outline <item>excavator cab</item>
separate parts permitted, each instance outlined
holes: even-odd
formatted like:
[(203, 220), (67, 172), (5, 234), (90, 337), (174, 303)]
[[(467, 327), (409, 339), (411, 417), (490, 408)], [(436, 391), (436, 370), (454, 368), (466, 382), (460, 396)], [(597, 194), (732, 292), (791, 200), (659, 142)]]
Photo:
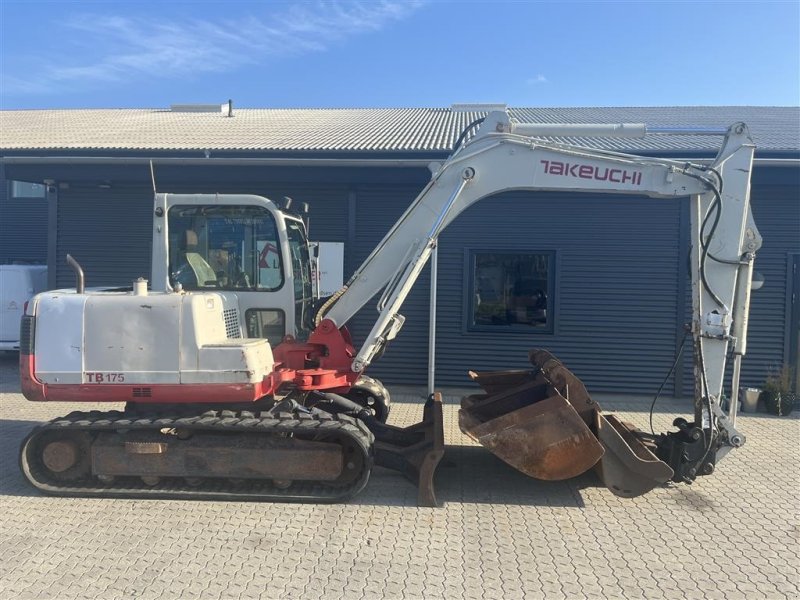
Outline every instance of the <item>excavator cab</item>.
[(224, 293), (238, 306), (237, 321), (244, 337), (268, 339), (272, 346), (277, 346), (285, 336), (289, 335), (296, 339), (306, 339), (314, 327), (312, 313), (314, 302), (311, 277), (311, 263), (305, 224), (300, 216), (280, 208), (266, 198), (250, 195), (156, 194), (152, 262), (152, 290), (169, 292), (176, 290)]

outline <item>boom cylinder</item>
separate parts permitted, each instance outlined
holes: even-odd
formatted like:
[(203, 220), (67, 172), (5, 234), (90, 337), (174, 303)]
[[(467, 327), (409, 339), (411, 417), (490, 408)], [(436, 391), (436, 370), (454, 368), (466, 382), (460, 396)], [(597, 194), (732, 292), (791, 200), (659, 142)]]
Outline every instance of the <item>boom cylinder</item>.
[(740, 266), (733, 310), (733, 334), (736, 339), (734, 351), (737, 355), (742, 355), (746, 354), (748, 321), (754, 264), (754, 253), (748, 253), (745, 257), (745, 263)]
[(746, 253), (745, 262), (739, 268), (738, 279), (733, 311), (733, 334), (735, 341), (730, 395), (731, 399), (729, 411), (729, 418), (734, 427), (738, 410), (738, 399), (742, 357), (746, 352), (748, 320), (754, 261), (754, 253)]
[(513, 123), (512, 132), (519, 135), (538, 137), (606, 137), (643, 138), (647, 132), (647, 126), (643, 123), (597, 124), (568, 124), (546, 123)]
[(516, 134), (537, 137), (605, 137), (628, 138), (642, 138), (648, 135), (704, 135), (723, 136), (727, 133), (727, 129), (723, 128), (652, 126), (640, 123), (597, 124), (521, 123), (513, 123), (512, 132)]

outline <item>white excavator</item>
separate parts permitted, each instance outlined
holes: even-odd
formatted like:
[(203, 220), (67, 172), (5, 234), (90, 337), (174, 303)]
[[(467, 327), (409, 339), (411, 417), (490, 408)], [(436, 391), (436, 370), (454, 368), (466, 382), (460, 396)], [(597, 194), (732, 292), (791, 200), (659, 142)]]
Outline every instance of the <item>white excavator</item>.
[[(85, 290), (83, 270), (68, 256), (77, 276), (76, 289), (40, 293), (29, 304), (21, 325), (20, 362), (22, 392), (30, 401), (125, 402), (125, 410), (75, 412), (36, 427), (22, 443), (19, 463), (26, 478), (44, 493), (75, 496), (198, 498), (321, 502), (347, 499), (364, 488), (374, 464), (399, 470), (417, 484), (420, 505), (436, 505), (433, 475), (444, 451), (441, 397), (436, 393), (426, 401), (422, 422), (402, 429), (385, 423), (391, 407), (388, 390), (364, 372), (399, 332), (405, 320), (399, 310), (447, 225), (474, 202), (508, 190), (545, 190), (639, 195), (663, 201), (690, 196), (695, 391), (693, 420), (675, 419), (673, 432), (649, 435), (600, 410), (578, 378), (545, 350), (530, 351), (531, 370), (469, 373), (485, 392), (464, 398), (459, 415), (460, 429), (526, 475), (550, 481), (570, 478), (594, 468), (613, 494), (635, 497), (669, 481), (691, 483), (697, 476), (710, 474), (727, 452), (744, 444), (746, 437), (735, 428), (737, 402), (721, 407), (727, 355), (733, 356), (730, 392), (737, 391), (746, 338), (754, 257), (762, 242), (748, 205), (754, 146), (743, 122), (726, 129), (649, 128), (640, 125), (519, 123), (501, 110), (469, 125), (444, 163), (431, 165), (432, 179), (344, 286), (323, 302), (315, 302), (311, 288), (311, 260), (303, 217), (254, 195), (155, 194), (151, 282), (139, 278), (130, 288)], [(717, 157), (709, 165), (644, 157), (545, 141), (565, 137), (640, 137), (662, 133), (724, 135)], [(345, 325), (379, 292), (378, 317), (368, 336), (356, 347)]]

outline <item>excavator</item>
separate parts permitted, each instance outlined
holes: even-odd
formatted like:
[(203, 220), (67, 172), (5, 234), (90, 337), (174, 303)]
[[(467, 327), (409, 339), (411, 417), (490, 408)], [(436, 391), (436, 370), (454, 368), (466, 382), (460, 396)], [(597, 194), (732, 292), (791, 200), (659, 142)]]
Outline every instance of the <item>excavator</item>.
[[(315, 502), (344, 501), (364, 489), (375, 465), (400, 471), (418, 486), (418, 504), (435, 507), (434, 473), (445, 451), (441, 395), (429, 396), (420, 423), (401, 429), (386, 422), (392, 406), (387, 388), (364, 373), (400, 331), (405, 318), (398, 312), (448, 224), (475, 202), (509, 190), (542, 190), (635, 195), (665, 201), (689, 197), (691, 212), (692, 335), (695, 379), (694, 420), (676, 419), (670, 432), (648, 435), (600, 408), (577, 377), (545, 349), (530, 350), (531, 369), (468, 374), (484, 393), (463, 397), (458, 419), (462, 431), (522, 473), (543, 480), (564, 480), (594, 469), (613, 495), (634, 498), (668, 482), (688, 483), (713, 472), (718, 461), (746, 440), (735, 424), (737, 403), (722, 407), (726, 360), (732, 355), (730, 390), (737, 390), (744, 356), (754, 259), (762, 241), (751, 214), (749, 198), (754, 145), (744, 122), (725, 129), (655, 128), (640, 124), (522, 124), (500, 109), (468, 125), (446, 161), (431, 164), (432, 179), (340, 290), (316, 302), (312, 291), (311, 256), (303, 216), (260, 196), (229, 194), (154, 194), (151, 281), (140, 278), (124, 289), (87, 290), (81, 265), (67, 255), (76, 275), (76, 288), (45, 292), (31, 299), (21, 323), (20, 370), (22, 392), (29, 401), (124, 403), (124, 410), (78, 411), (37, 426), (21, 444), (20, 467), (26, 479), (43, 493), (66, 496), (187, 498)], [(658, 134), (717, 135), (723, 139), (716, 158), (708, 164), (639, 156), (563, 143), (565, 138), (634, 138)], [(368, 336), (356, 347), (346, 323), (376, 295), (378, 316)]]

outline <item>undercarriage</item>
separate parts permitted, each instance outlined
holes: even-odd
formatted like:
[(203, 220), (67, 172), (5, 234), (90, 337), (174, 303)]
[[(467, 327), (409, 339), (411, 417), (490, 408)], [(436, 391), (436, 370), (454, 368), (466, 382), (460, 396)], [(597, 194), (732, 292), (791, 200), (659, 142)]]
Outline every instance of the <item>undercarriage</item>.
[(21, 471), (34, 486), (48, 494), (64, 496), (129, 497), (271, 501), (338, 502), (349, 499), (365, 487), (374, 464), (398, 470), (419, 486), (419, 504), (434, 506), (433, 474), (443, 453), (441, 397), (428, 399), (423, 422), (406, 429), (385, 425), (359, 405), (335, 395), (317, 394), (307, 407), (289, 398), (278, 402), (267, 410), (191, 410), (168, 412), (161, 408), (132, 405), (124, 411), (74, 412), (35, 428), (22, 443), (20, 457)]

